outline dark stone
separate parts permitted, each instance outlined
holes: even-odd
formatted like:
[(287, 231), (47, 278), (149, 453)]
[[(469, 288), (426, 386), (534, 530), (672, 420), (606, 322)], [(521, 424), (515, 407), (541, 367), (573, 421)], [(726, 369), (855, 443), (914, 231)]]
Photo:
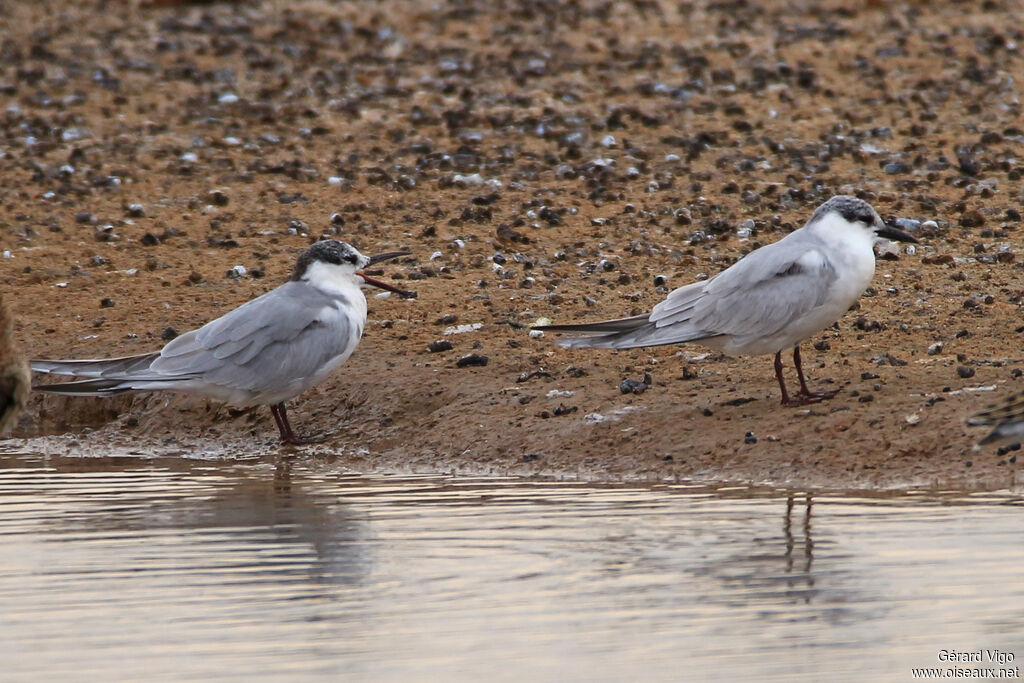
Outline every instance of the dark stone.
[(985, 220), (981, 213), (975, 210), (964, 212), (960, 219), (960, 226), (968, 228), (979, 227), (984, 224)]
[(620, 392), (624, 394), (632, 393), (635, 394), (641, 394), (649, 388), (652, 382), (650, 373), (645, 373), (644, 380), (637, 380), (630, 378), (623, 379), (620, 385)]
[(459, 359), (456, 364), (458, 368), (473, 366), (486, 366), (490, 360), (487, 356), (476, 354), (470, 354)]
[(912, 169), (911, 166), (903, 162), (893, 162), (883, 165), (883, 171), (887, 174), (894, 175), (910, 173)]

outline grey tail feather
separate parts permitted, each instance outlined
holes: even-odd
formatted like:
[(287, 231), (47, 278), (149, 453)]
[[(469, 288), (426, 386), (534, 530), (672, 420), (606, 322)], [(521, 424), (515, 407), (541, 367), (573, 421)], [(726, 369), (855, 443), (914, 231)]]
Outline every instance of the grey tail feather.
[(44, 385), (33, 385), (32, 390), (39, 392), (71, 396), (111, 396), (131, 391), (131, 386), (125, 386), (123, 380), (97, 378), (71, 382), (67, 382)]
[(612, 333), (581, 337), (561, 339), (555, 340), (559, 345), (569, 348), (596, 348), (623, 349), (658, 346), (692, 342), (701, 342), (721, 336), (700, 331), (693, 331), (681, 332), (671, 336), (659, 334), (655, 324), (649, 324), (639, 328)]
[(33, 391), (71, 396), (111, 396), (127, 392), (140, 391), (173, 390), (176, 382), (185, 382), (195, 378), (191, 376), (169, 377), (146, 375), (138, 375), (130, 377), (100, 378), (93, 378), (77, 381), (38, 385), (32, 387)]
[(706, 340), (720, 335), (690, 328), (676, 330), (676, 334), (667, 334), (650, 321), (650, 313), (634, 317), (580, 324), (535, 326), (531, 329), (547, 331), (575, 333), (589, 336), (572, 337), (555, 340), (559, 345), (569, 348), (598, 348), (621, 349), (655, 346)]
[(147, 370), (152, 362), (159, 356), (159, 351), (150, 353), (109, 359), (57, 360), (30, 360), (30, 366), (33, 371), (44, 373), (58, 374), (81, 377), (100, 378), (111, 376), (125, 376), (135, 372)]
[(611, 333), (635, 330), (649, 322), (649, 313), (637, 316), (591, 323), (536, 326), (530, 328), (545, 331), (584, 333)]

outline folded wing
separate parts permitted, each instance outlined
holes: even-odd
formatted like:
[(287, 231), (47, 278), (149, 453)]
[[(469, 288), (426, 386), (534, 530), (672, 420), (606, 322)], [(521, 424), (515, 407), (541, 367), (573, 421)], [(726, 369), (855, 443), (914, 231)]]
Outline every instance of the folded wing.
[(818, 244), (807, 240), (790, 240), (795, 234), (757, 250), (713, 278), (683, 286), (673, 291), (647, 315), (589, 324), (550, 326), (537, 328), (589, 334), (594, 336), (558, 340), (565, 347), (628, 348), (678, 343), (727, 336), (740, 340), (774, 335), (824, 301), (837, 274)]
[(313, 375), (344, 349), (352, 333), (349, 320), (340, 309), (346, 302), (305, 287), (299, 293), (298, 283), (287, 284), (251, 301), (200, 328), (181, 335), (167, 344), (160, 352), (109, 360), (60, 361), (32, 361), (31, 366), (36, 371), (91, 378), (84, 381), (38, 386), (39, 390), (53, 393), (108, 395), (130, 391), (166, 389), (193, 390), (209, 386), (209, 393), (260, 394), (269, 391), (283, 391)]

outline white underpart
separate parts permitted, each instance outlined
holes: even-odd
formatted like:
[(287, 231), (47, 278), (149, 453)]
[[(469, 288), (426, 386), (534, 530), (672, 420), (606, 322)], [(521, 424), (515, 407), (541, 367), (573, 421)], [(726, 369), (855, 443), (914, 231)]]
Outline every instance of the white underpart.
[(313, 286), (328, 294), (340, 297), (335, 307), (325, 307), (320, 314), (321, 319), (328, 322), (332, 316), (343, 316), (348, 318), (349, 336), (340, 353), (325, 364), (312, 376), (301, 382), (302, 388), (295, 395), (322, 381), (350, 357), (360, 341), (367, 318), (367, 302), (360, 288), (364, 281), (356, 272), (355, 266), (348, 264), (338, 265), (318, 261), (311, 264), (307, 269), (303, 279)]

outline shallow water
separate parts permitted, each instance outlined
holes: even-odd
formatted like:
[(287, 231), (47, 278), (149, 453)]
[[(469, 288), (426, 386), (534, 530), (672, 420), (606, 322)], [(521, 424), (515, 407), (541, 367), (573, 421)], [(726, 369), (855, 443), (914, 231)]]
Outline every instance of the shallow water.
[[(683, 485), (619, 486), (472, 478), (340, 475), (324, 460), (300, 460), (285, 468), (260, 460), (227, 462), (178, 459), (86, 458), (0, 454), (0, 680), (171, 680), (216, 678), (402, 680), (826, 680), (911, 680), (911, 667), (1013, 667), (1024, 657), (1024, 529), (1020, 498), (996, 495), (925, 494), (871, 498)], [(1013, 653), (1016, 662), (952, 665), (938, 661), (939, 650), (975, 651), (981, 648)]]

